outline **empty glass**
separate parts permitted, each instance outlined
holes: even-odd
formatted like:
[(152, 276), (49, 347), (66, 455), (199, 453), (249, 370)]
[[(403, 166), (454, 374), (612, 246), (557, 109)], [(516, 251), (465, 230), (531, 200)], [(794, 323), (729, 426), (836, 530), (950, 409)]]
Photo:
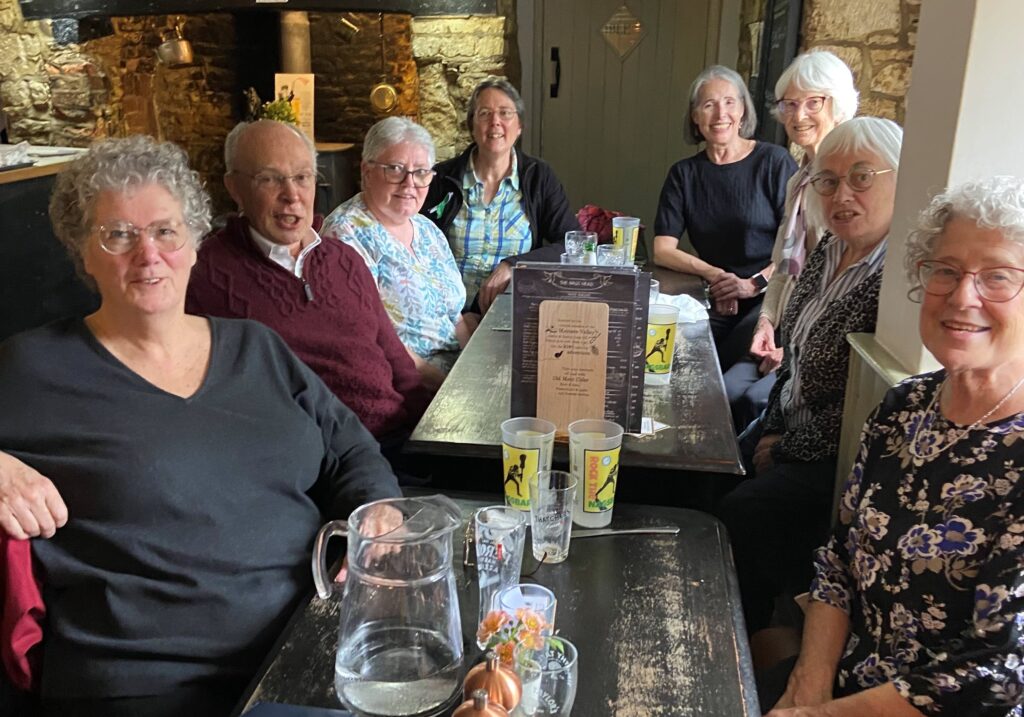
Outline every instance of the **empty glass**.
[(623, 248), (616, 245), (606, 244), (597, 247), (597, 261), (598, 265), (611, 266), (619, 266), (623, 265)]
[(526, 514), (508, 506), (489, 506), (476, 511), (473, 518), (479, 592), (479, 623), (493, 607), (495, 596), (504, 589), (518, 584), (525, 547)]
[(565, 232), (564, 243), (566, 253), (572, 255), (581, 255), (588, 251), (596, 251), (598, 238), (596, 233), (576, 230)]
[(563, 637), (551, 636), (542, 639), (539, 645), (524, 641), (517, 645), (513, 653), (513, 666), (522, 683), (523, 690), (520, 703), (512, 715), (527, 717), (542, 715), (550, 717), (569, 717), (575, 700), (578, 672), (578, 654), (574, 645)]
[(549, 563), (556, 563), (564, 561), (568, 555), (570, 545), (572, 520), (577, 486), (577, 479), (565, 471), (540, 471), (530, 480), (532, 548), (534, 558)]
[(577, 265), (583, 263), (583, 253), (578, 254), (562, 253), (560, 257), (560, 263), (565, 264)]
[(658, 301), (660, 294), (660, 283), (657, 279), (652, 279), (650, 286), (650, 304), (654, 305)]

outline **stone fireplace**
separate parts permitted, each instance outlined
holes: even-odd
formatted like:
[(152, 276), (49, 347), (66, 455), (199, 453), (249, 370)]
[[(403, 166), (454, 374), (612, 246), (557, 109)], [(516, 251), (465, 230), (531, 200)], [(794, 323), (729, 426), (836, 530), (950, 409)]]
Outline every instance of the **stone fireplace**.
[[(145, 133), (181, 144), (188, 151), (193, 166), (204, 176), (218, 212), (231, 208), (219, 178), (223, 172), (222, 149), (224, 136), (243, 115), (242, 89), (253, 85), (264, 100), (271, 99), (274, 71), (280, 71), (278, 12), (259, 11), (166, 15), (92, 17), (81, 20), (25, 20), (16, 0), (0, 0), (0, 107), (6, 116), (8, 139), (42, 145), (85, 146), (95, 138)], [(517, 56), (514, 47), (514, 1), (498, 3), (506, 15), (436, 16), (383, 13), (386, 79), (398, 89), (399, 103), (394, 113), (414, 117), (431, 131), (442, 159), (456, 154), (470, 139), (462, 125), (466, 100), (475, 83), (489, 75), (516, 76)], [(378, 13), (309, 12), (312, 72), (316, 75), (315, 124), (317, 142), (360, 143), (365, 131), (378, 119), (369, 102), (370, 88), (382, 79)], [(179, 19), (196, 55), (193, 65), (174, 69), (156, 61), (156, 47)], [(342, 17), (360, 30), (352, 36)]]

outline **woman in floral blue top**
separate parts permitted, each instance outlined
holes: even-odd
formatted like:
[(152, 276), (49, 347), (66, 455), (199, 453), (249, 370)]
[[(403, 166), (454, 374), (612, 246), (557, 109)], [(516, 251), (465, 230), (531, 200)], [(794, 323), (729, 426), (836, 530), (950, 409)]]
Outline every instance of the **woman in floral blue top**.
[(862, 445), (841, 502), (839, 526), (817, 556), (802, 649), (784, 694), (768, 717), (903, 715), (1021, 715), (1024, 698), (1024, 480), (1024, 294), (1024, 180), (1002, 177), (962, 185), (934, 198), (908, 243), (907, 265), (921, 300), (920, 329), (923, 342), (944, 368), (937, 372), (909, 379), (889, 392), (865, 425)]
[(339, 239), (353, 247), (363, 259), (377, 284), (382, 300), (399, 336), (428, 386), (437, 389), (445, 375), (429, 361), (439, 352), (457, 350), (464, 345), (475, 325), (463, 320), (462, 310), (466, 297), (461, 275), (444, 234), (427, 218), (419, 214), (433, 177), (434, 145), (429, 133), (424, 128), (407, 118), (391, 117), (374, 124), (365, 137), (361, 167), (363, 191), (339, 206), (326, 218), (320, 232), (322, 237)]

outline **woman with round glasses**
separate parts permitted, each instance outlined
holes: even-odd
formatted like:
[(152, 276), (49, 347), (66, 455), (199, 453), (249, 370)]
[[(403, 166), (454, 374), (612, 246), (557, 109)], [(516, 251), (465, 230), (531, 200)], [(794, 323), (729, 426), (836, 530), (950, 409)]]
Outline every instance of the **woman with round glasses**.
[[(16, 576), (25, 611), (17, 616), (5, 611), (4, 651), (14, 650), (21, 666), (39, 659), (37, 671), (18, 672), (18, 683), (37, 680), (44, 715), (227, 715), (309, 586), (309, 547), (322, 521), (342, 517), (366, 501), (398, 495), (398, 485), (374, 440), (355, 415), (266, 327), (254, 321), (199, 317), (185, 313), (186, 290), (200, 237), (209, 230), (209, 200), (180, 147), (141, 136), (99, 141), (57, 177), (49, 209), (54, 229), (79, 271), (99, 292), (99, 309), (84, 318), (69, 318), (13, 337), (0, 344), (0, 528), (16, 539), (43, 535), (20, 552), (4, 549), (5, 579)], [(33, 572), (43, 583), (34, 596)]]
[(424, 212), (446, 235), (463, 277), (470, 309), (474, 316), (486, 312), (496, 296), (505, 291), (511, 279), (511, 268), (517, 261), (525, 259), (560, 262), (565, 232), (580, 229), (562, 185), (548, 164), (517, 149), (516, 144), (522, 132), (525, 108), (519, 93), (507, 80), (491, 77), (478, 84), (468, 102), (466, 124), (473, 141), (461, 155), (436, 165), (437, 173), (424, 206)]
[(815, 248), (826, 228), (808, 221), (807, 206), (811, 164), (822, 141), (840, 123), (853, 117), (858, 108), (858, 95), (851, 72), (846, 64), (831, 52), (818, 50), (799, 55), (783, 72), (775, 86), (777, 102), (771, 113), (785, 128), (789, 141), (801, 148), (803, 155), (798, 170), (787, 182), (784, 215), (777, 232), (771, 258), (774, 271), (768, 281), (748, 355), (735, 363), (723, 376), (737, 432), (741, 432), (764, 410), (784, 351), (777, 343), (776, 334), (787, 303), (808, 254)]
[(338, 239), (350, 245), (361, 255), (377, 284), (381, 298), (398, 334), (428, 386), (435, 391), (444, 378), (444, 371), (430, 362), (439, 352), (456, 351), (467, 342), (476, 322), (463, 321), (462, 312), (465, 301), (465, 291), (459, 271), (444, 235), (426, 218), (419, 214), (434, 174), (432, 167), (435, 156), (433, 140), (427, 130), (407, 118), (390, 117), (376, 123), (367, 133), (363, 145), (362, 191), (336, 208), (324, 221), (320, 236)]
[[(911, 378), (890, 391), (866, 423), (859, 452), (842, 497), (838, 522), (827, 545), (817, 552), (802, 647), (782, 696), (768, 717), (941, 714), (992, 717), (1014, 714), (1024, 698), (1024, 648), (1020, 639), (1024, 604), (1024, 366), (1024, 180), (998, 177), (959, 185), (934, 198), (908, 240), (906, 262), (915, 297), (922, 301), (919, 325), (922, 342), (943, 367), (939, 371)], [(773, 703), (765, 683), (764, 708)]]
[[(752, 139), (757, 121), (753, 99), (739, 74), (718, 64), (702, 71), (690, 86), (688, 136), (695, 144), (705, 143), (704, 149), (674, 164), (669, 170), (660, 195), (655, 223), (654, 262), (661, 266), (702, 277), (709, 284), (713, 307), (709, 319), (722, 371), (728, 370), (734, 363), (747, 355), (766, 286), (775, 268), (770, 260), (773, 242), (784, 216), (785, 185), (797, 166), (785, 148)], [(679, 241), (686, 234), (696, 251), (696, 256), (679, 248)]]
[(849, 357), (847, 333), (874, 331), (888, 233), (892, 217), (903, 130), (887, 119), (859, 117), (840, 124), (822, 142), (811, 166), (812, 195), (808, 207), (813, 222), (829, 229), (805, 264), (782, 319), (781, 332), (785, 353), (764, 414), (740, 436), (740, 445), (751, 479), (743, 482), (723, 499), (719, 514), (729, 528), (749, 634), (768, 626), (776, 594), (804, 592), (810, 579), (810, 555), (823, 541), (829, 525)]

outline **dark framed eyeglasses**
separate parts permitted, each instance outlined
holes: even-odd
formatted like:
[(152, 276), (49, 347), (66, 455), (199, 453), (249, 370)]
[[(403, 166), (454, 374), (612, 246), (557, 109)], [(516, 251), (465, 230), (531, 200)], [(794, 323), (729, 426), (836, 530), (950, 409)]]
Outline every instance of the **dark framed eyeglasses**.
[(103, 250), (114, 255), (124, 254), (134, 249), (143, 236), (149, 238), (160, 252), (175, 252), (183, 246), (190, 237), (184, 222), (173, 220), (156, 221), (146, 227), (137, 227), (131, 223), (120, 221), (98, 226), (95, 231), (98, 236), (100, 245)]
[(989, 302), (1000, 303), (1009, 301), (1015, 298), (1024, 286), (1024, 268), (1004, 266), (990, 267), (971, 272), (939, 260), (924, 260), (917, 263), (917, 274), (921, 287), (925, 293), (938, 296), (947, 296), (953, 293), (965, 276), (971, 275), (976, 292), (981, 298)]
[(434, 170), (425, 168), (415, 169), (407, 169), (404, 165), (396, 164), (391, 164), (368, 160), (368, 163), (381, 168), (385, 181), (391, 184), (399, 185), (405, 182), (406, 177), (411, 177), (413, 185), (419, 188), (423, 188), (429, 186), (435, 174)]
[(261, 191), (277, 191), (283, 189), (288, 182), (301, 189), (307, 189), (315, 186), (317, 176), (315, 172), (311, 170), (304, 171), (293, 175), (283, 175), (278, 173), (263, 171), (255, 173), (251, 173), (235, 170), (234, 173), (249, 177), (254, 186)]
[(855, 164), (844, 177), (827, 170), (818, 173), (809, 182), (817, 193), (823, 196), (831, 196), (835, 194), (841, 182), (845, 180), (854, 192), (863, 192), (869, 189), (873, 184), (877, 175), (894, 172), (894, 169), (874, 169), (865, 164)]
[(818, 114), (824, 107), (830, 96), (809, 96), (802, 100), (781, 98), (777, 101), (776, 105), (779, 113), (784, 116), (790, 116), (796, 114), (798, 110), (802, 107), (807, 114), (811, 115)]

